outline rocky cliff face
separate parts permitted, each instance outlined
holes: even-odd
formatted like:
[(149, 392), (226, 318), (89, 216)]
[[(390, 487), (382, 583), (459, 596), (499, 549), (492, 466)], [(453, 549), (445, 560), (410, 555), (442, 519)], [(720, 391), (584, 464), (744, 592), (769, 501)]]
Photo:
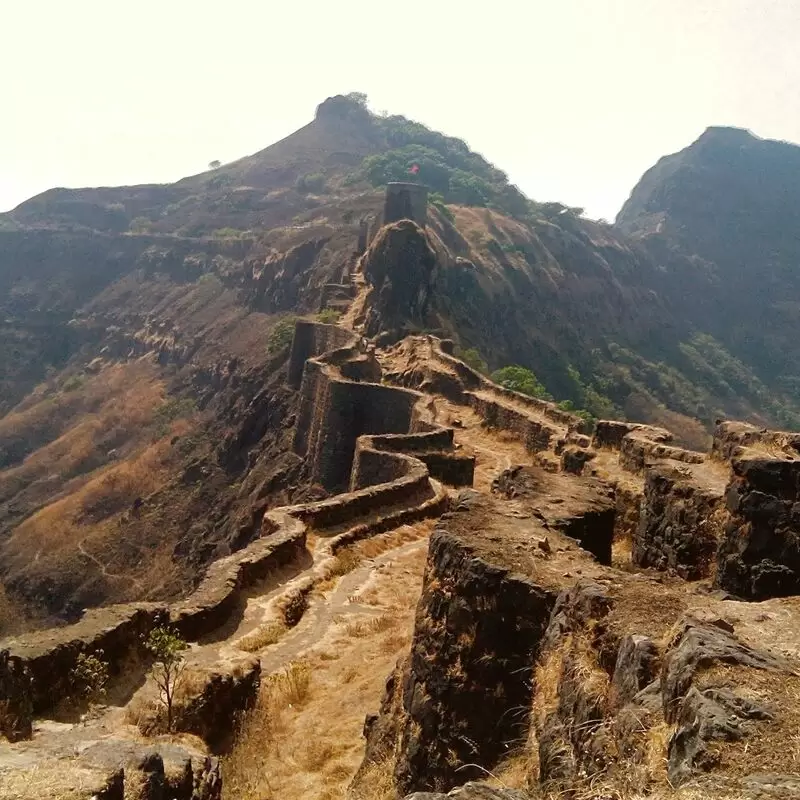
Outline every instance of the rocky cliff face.
[(792, 390), (800, 361), (789, 331), (797, 324), (798, 277), (794, 267), (800, 254), (795, 232), (800, 224), (800, 148), (790, 143), (760, 139), (747, 131), (730, 128), (709, 128), (698, 140), (681, 152), (665, 157), (644, 175), (618, 216), (617, 228), (641, 240), (652, 253), (661, 253), (667, 265), (671, 260), (668, 250), (693, 258), (696, 268), (686, 284), (664, 285), (660, 291), (667, 297), (682, 297), (695, 323), (719, 340), (765, 384)]
[[(797, 612), (797, 604), (776, 599), (799, 591), (785, 515), (794, 495), (788, 487), (796, 436), (728, 423), (718, 428), (711, 457), (664, 445), (664, 430), (608, 422), (597, 427), (594, 456), (582, 465), (594, 478), (524, 466), (509, 470), (493, 482), (493, 496), (466, 495), (433, 534), (410, 654), (390, 677), (379, 714), (366, 720), (367, 755), (351, 789), (358, 798), (363, 782), (391, 772), (397, 791), (415, 796), (456, 797), (514, 797), (513, 791), (460, 783), (489, 774), (500, 785), (520, 786), (519, 772), (524, 771), (531, 796), (602, 791), (603, 796), (691, 796), (695, 790), (721, 797), (790, 797), (797, 786), (798, 763), (780, 750), (783, 733), (796, 723), (791, 698), (798, 688), (797, 650), (785, 625)], [(626, 504), (640, 505), (638, 526), (632, 530), (614, 518), (628, 519)], [(714, 590), (715, 584), (746, 598), (770, 600), (753, 605)], [(648, 454), (642, 459), (629, 459), (628, 441)], [(601, 543), (613, 540), (612, 557), (603, 563)], [(656, 569), (636, 572), (630, 561)], [(584, 440), (573, 447), (592, 451)]]

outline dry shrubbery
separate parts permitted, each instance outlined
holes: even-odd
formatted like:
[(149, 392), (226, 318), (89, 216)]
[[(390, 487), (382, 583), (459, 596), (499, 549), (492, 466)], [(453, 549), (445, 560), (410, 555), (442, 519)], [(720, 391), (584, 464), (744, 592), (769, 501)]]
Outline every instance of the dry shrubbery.
[[(245, 718), (234, 748), (223, 764), (224, 797), (233, 800), (296, 800), (312, 797), (322, 800), (341, 800), (363, 757), (363, 723), (365, 714), (378, 708), (384, 689), (385, 679), (409, 644), (418, 592), (409, 590), (410, 585), (417, 587), (424, 563), (425, 548), (393, 559), (391, 569), (378, 573), (349, 599), (353, 603), (373, 605), (382, 612), (374, 617), (343, 615), (299, 665), (294, 663), (286, 672), (265, 680), (257, 707)], [(386, 543), (364, 542), (340, 552), (350, 567), (360, 562), (348, 560), (388, 545), (424, 532), (420, 522), (419, 530), (410, 528), (385, 536)], [(384, 800), (393, 796), (391, 768), (370, 778), (368, 800)]]
[[(125, 541), (118, 528), (136, 512), (136, 503), (167, 484), (181, 458), (170, 442), (172, 435), (188, 433), (193, 423), (186, 418), (194, 415), (195, 405), (185, 400), (167, 399), (157, 366), (147, 359), (109, 366), (83, 380), (78, 390), (68, 391), (41, 387), (26, 402), (0, 420), (0, 460), (22, 454), (20, 443), (32, 451), (15, 467), (0, 471), (0, 502), (11, 500), (25, 518), (13, 528), (1, 552), (9, 572), (32, 571), (74, 582), (74, 578), (120, 581), (124, 578), (142, 593), (169, 582), (175, 571), (171, 544), (163, 549), (156, 543), (147, 544), (146, 559), (136, 542)], [(114, 583), (114, 591), (124, 591), (123, 583)], [(135, 572), (143, 573), (143, 580), (136, 580)], [(4, 603), (0, 597), (0, 618)]]
[(288, 730), (287, 716), (294, 710), (304, 705), (309, 698), (311, 682), (311, 672), (307, 663), (293, 661), (284, 670), (269, 677), (262, 686), (257, 705), (247, 717), (235, 749), (225, 763), (224, 791), (227, 797), (248, 800), (262, 799), (269, 800), (275, 796), (269, 782), (270, 766), (281, 753)]
[(286, 623), (281, 620), (276, 620), (264, 625), (260, 627), (237, 642), (237, 647), (246, 652), (256, 652), (279, 641), (285, 633), (287, 629)]
[(16, 527), (7, 546), (7, 553), (12, 556), (18, 553), (27, 559), (33, 553), (44, 550), (51, 556), (56, 551), (75, 548), (78, 538), (95, 541), (114, 532), (116, 525), (113, 515), (129, 507), (136, 497), (145, 496), (163, 484), (173, 451), (168, 441), (162, 440), (148, 446), (130, 459), (110, 467), (67, 496), (47, 505)]
[(14, 634), (24, 629), (26, 621), (26, 615), (24, 611), (20, 606), (13, 598), (9, 596), (4, 586), (0, 582), (0, 638)]

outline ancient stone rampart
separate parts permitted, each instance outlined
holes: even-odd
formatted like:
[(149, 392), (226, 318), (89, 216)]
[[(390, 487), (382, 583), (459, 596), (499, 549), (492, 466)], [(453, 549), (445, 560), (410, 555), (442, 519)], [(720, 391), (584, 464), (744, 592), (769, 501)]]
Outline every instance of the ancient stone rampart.
[(558, 408), (556, 404), (513, 391), (495, 383), (463, 362), (452, 354), (452, 341), (434, 339), (432, 350), (434, 359), (457, 374), (466, 389), (463, 402), (473, 404), (474, 395), (468, 390), (482, 390), (490, 392), (498, 403), (506, 401), (545, 417), (560, 426), (573, 430), (580, 430), (585, 422), (576, 415)]
[(300, 388), (306, 362), (310, 359), (339, 348), (353, 345), (357, 340), (354, 334), (346, 329), (336, 325), (325, 324), (304, 320), (298, 320), (295, 324), (295, 330), (290, 353), (287, 381), (291, 387), (296, 389)]
[(643, 472), (648, 462), (663, 460), (683, 462), (689, 464), (702, 464), (706, 457), (704, 454), (665, 444), (651, 439), (647, 430), (633, 431), (622, 439), (620, 450), (619, 463), (622, 468), (635, 473)]
[(596, 424), (591, 446), (600, 449), (610, 449), (619, 451), (619, 463), (622, 468), (634, 473), (643, 473), (648, 464), (656, 461), (667, 460), (693, 464), (703, 463), (706, 458), (705, 454), (670, 445), (673, 438), (672, 434), (664, 428), (637, 423), (622, 422), (613, 420), (600, 420)]
[[(187, 641), (195, 641), (222, 626), (233, 615), (244, 591), (281, 567), (299, 560), (305, 550), (307, 528), (322, 529), (351, 524), (351, 529), (340, 534), (339, 546), (389, 528), (444, 511), (448, 494), (431, 482), (425, 457), (438, 455), (444, 464), (450, 456), (463, 477), (471, 476), (475, 461), (452, 453), (453, 431), (423, 421), (424, 415), (414, 411), (419, 393), (341, 377), (344, 368), (356, 361), (367, 374), (372, 373), (372, 358), (351, 333), (326, 324), (299, 322), (291, 358), (306, 357), (301, 384), (305, 393), (301, 416), (310, 417), (306, 439), (309, 455), (323, 475), (343, 475), (344, 486), (353, 490), (325, 500), (270, 510), (264, 515), (259, 538), (244, 549), (211, 564), (194, 593), (172, 604), (156, 603), (126, 604), (91, 610), (74, 625), (27, 634), (0, 642), (0, 706), (15, 711), (3, 718), (1, 732), (10, 738), (29, 735), (31, 716), (48, 710), (72, 693), (71, 675), (79, 654), (102, 652), (113, 676), (123, 670), (128, 662), (144, 657), (143, 640), (154, 626), (170, 622)], [(360, 435), (363, 429), (376, 431), (376, 436)], [(317, 355), (318, 350), (331, 346), (332, 350)], [(412, 427), (429, 429), (412, 433)]]
[(472, 407), (484, 421), (488, 427), (512, 432), (524, 445), (528, 452), (533, 453), (551, 449), (563, 431), (539, 418), (533, 418), (522, 409), (505, 404), (489, 391), (479, 393), (467, 393)]
[(666, 443), (671, 442), (673, 437), (671, 433), (665, 429), (639, 423), (635, 423), (613, 420), (599, 420), (596, 424), (592, 440), (592, 446), (598, 449), (605, 448), (620, 450), (624, 437), (635, 432), (643, 432), (652, 442)]
[(428, 189), (426, 185), (404, 182), (389, 182), (386, 188), (383, 221), (385, 225), (404, 219), (410, 219), (423, 228), (427, 223), (427, 211)]
[[(330, 491), (343, 491), (347, 489), (358, 437), (368, 434), (407, 433), (411, 430), (413, 408), (421, 396), (417, 392), (343, 377), (344, 365), (349, 360), (362, 354), (355, 338), (351, 336), (349, 345), (318, 357), (311, 357), (306, 361), (300, 388), (301, 402), (297, 420), (294, 446), (297, 453), (306, 456), (310, 477)], [(302, 339), (314, 339), (308, 332), (309, 323), (303, 323)]]

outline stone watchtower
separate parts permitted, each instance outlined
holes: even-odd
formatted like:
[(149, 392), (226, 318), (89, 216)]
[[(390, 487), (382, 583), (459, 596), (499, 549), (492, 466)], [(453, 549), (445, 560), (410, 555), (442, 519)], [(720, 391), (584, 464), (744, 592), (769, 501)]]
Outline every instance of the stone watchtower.
[(421, 184), (401, 182), (391, 182), (387, 184), (384, 211), (384, 225), (404, 219), (410, 219), (421, 227), (425, 227), (427, 222), (427, 209), (428, 187)]

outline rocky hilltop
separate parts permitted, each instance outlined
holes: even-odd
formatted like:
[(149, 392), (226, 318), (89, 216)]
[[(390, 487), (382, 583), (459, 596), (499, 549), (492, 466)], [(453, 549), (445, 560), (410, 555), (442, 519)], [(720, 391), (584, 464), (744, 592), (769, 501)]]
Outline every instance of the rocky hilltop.
[[(741, 180), (746, 192), (723, 190), (726, 182), (784, 148), (737, 131), (714, 130), (646, 175), (614, 226), (587, 220), (575, 209), (527, 200), (498, 170), (460, 142), (400, 117), (374, 117), (358, 95), (327, 99), (310, 125), (260, 153), (170, 186), (48, 191), (0, 218), (0, 348), (0, 797), (218, 800), (270, 796), (370, 799), (452, 791), (454, 797), (796, 797), (800, 757), (794, 744), (800, 668), (797, 623), (800, 569), (796, 518), (800, 435), (777, 429), (795, 420), (790, 334), (779, 325), (777, 289), (759, 288), (752, 265), (765, 245), (723, 246), (724, 233), (693, 235), (689, 182), (710, 174), (707, 205), (726, 192), (722, 218), (782, 191), (777, 182)], [(168, 732), (144, 638), (165, 624), (186, 641), (186, 675)], [(89, 705), (76, 677), (86, 656), (101, 658), (109, 671), (104, 703)], [(768, 285), (791, 256), (791, 245), (776, 237)], [(782, 348), (780, 365), (748, 349), (759, 324), (764, 347)], [(520, 365), (525, 381), (494, 380), (487, 373)], [(793, 282), (786, 280), (781, 303), (791, 303)], [(381, 700), (375, 675), (389, 675)]]
[(645, 242), (651, 251), (677, 250), (695, 258), (698, 275), (680, 288), (672, 286), (672, 295), (679, 291), (694, 318), (705, 317), (705, 330), (745, 363), (764, 384), (794, 391), (799, 363), (791, 332), (797, 324), (798, 275), (795, 268), (800, 252), (796, 233), (800, 224), (800, 148), (790, 143), (760, 139), (746, 130), (710, 127), (697, 141), (679, 153), (665, 157), (644, 175), (620, 213), (616, 225), (622, 232)]

